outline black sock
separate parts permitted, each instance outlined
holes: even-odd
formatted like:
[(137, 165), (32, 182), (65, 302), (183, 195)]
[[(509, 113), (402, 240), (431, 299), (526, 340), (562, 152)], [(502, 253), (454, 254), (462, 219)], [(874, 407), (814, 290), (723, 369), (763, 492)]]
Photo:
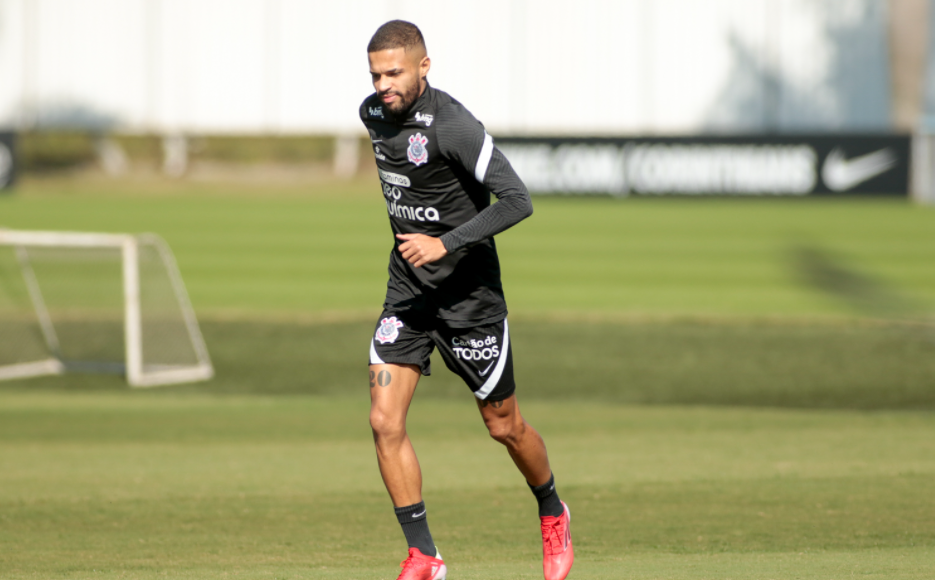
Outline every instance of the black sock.
[(435, 557), (437, 553), (426, 519), (426, 510), (424, 502), (420, 502), (409, 506), (395, 508), (396, 515), (410, 548), (414, 547), (419, 549), (424, 555)]
[(539, 507), (539, 517), (549, 516), (558, 517), (563, 513), (564, 508), (555, 489), (554, 478), (554, 473), (547, 482), (539, 486), (533, 486), (527, 483), (537, 500)]

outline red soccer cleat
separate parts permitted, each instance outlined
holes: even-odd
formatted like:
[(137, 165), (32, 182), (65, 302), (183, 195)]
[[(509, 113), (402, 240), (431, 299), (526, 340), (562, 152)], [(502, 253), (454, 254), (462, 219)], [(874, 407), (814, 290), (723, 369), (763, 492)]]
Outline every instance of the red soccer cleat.
[(564, 580), (572, 567), (574, 555), (569, 527), (570, 521), (570, 511), (566, 504), (562, 502), (564, 513), (557, 517), (550, 516), (540, 517), (543, 546), (543, 569), (545, 580)]
[(403, 569), (397, 580), (445, 580), (447, 569), (441, 557), (440, 553), (437, 552), (436, 557), (432, 557), (422, 554), (420, 550), (416, 548), (409, 548), (409, 557), (400, 564)]

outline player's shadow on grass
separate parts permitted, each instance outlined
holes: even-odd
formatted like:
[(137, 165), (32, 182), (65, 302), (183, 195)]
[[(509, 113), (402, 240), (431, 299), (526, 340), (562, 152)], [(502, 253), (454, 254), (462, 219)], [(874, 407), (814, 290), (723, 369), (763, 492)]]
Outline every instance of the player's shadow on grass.
[(923, 333), (928, 340), (935, 341), (935, 330), (931, 315), (921, 303), (884, 280), (867, 272), (862, 272), (849, 265), (843, 260), (816, 246), (800, 245), (790, 250), (790, 261), (793, 273), (799, 282), (845, 304), (857, 314), (872, 318), (906, 323), (915, 331)]

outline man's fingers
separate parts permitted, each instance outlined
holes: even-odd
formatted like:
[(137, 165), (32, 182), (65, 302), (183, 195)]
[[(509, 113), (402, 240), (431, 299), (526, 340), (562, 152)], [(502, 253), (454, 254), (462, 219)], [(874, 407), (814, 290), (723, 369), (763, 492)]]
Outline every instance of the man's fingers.
[(411, 263), (414, 263), (415, 259), (423, 254), (423, 251), (416, 244), (407, 243), (400, 246), (400, 250), (402, 257)]
[(411, 255), (419, 249), (414, 243), (410, 242), (405, 243), (400, 245), (398, 249), (403, 256), (407, 257)]
[(426, 263), (424, 251), (420, 248), (413, 246), (402, 252), (403, 258), (416, 267), (420, 266), (424, 263)]
[(422, 234), (396, 234), (397, 238), (406, 241), (398, 246), (398, 250), (404, 259), (415, 267), (419, 267), (437, 260), (444, 256), (446, 252), (439, 253), (436, 247), (433, 244), (438, 240)]

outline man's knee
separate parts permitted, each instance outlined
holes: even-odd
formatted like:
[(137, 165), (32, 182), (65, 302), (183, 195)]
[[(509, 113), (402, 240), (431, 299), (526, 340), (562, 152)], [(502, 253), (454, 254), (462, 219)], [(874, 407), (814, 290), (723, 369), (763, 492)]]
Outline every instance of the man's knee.
[(373, 433), (375, 439), (386, 439), (401, 438), (405, 433), (405, 421), (400, 418), (392, 416), (377, 408), (372, 408), (370, 414), (370, 423)]
[(525, 424), (522, 420), (516, 421), (511, 417), (497, 417), (486, 421), (486, 425), (492, 438), (502, 444), (509, 446), (521, 439), (525, 430)]

